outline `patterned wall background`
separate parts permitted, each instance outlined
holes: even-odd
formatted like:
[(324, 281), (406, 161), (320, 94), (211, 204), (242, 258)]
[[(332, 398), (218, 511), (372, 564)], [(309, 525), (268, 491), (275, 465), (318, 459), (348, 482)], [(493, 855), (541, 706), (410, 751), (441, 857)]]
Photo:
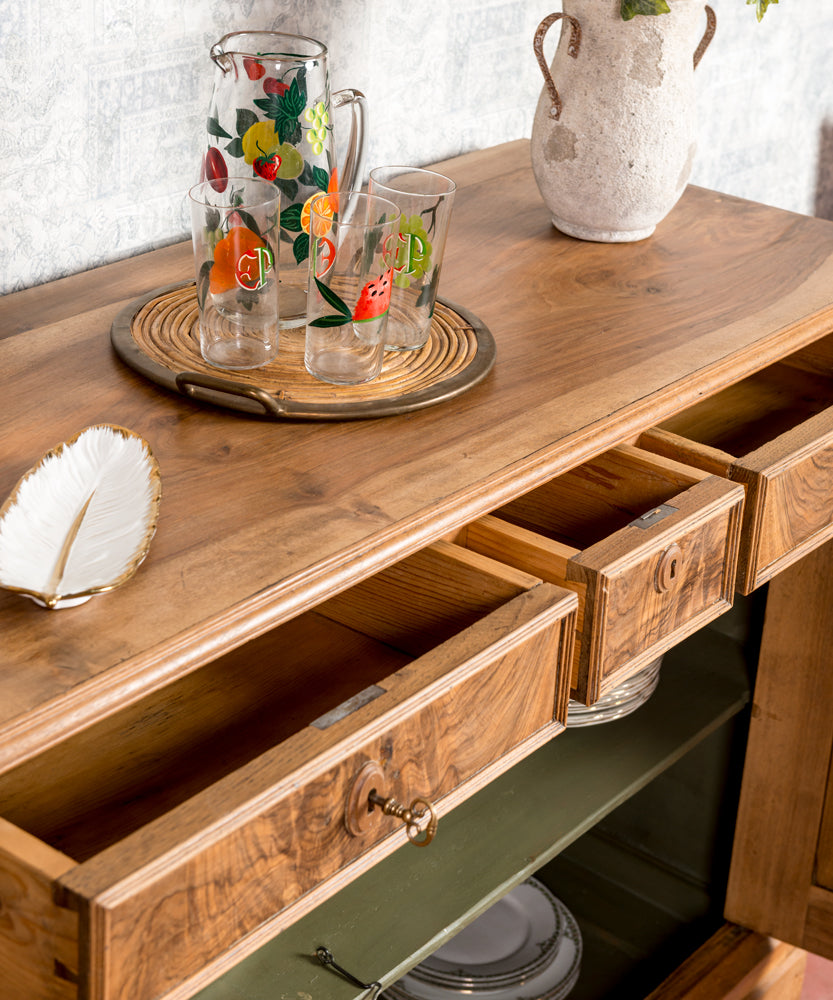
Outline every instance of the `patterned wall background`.
[[(370, 106), (370, 165), (387, 162), (422, 164), (529, 134), (542, 79), (531, 49), (535, 27), (545, 15), (560, 8), (560, 0), (289, 0), (61, 0), (0, 0), (0, 215), (0, 293), (27, 287), (185, 237), (189, 231), (183, 195), (195, 178), (213, 79), (209, 47), (229, 30), (269, 28), (312, 35), (330, 45), (332, 88), (353, 87), (366, 93)], [(711, 0), (719, 18), (716, 38), (699, 68), (701, 129), (693, 182), (800, 212), (833, 215), (833, 75), (830, 70), (833, 3), (783, 0), (758, 24), (743, 0)]]

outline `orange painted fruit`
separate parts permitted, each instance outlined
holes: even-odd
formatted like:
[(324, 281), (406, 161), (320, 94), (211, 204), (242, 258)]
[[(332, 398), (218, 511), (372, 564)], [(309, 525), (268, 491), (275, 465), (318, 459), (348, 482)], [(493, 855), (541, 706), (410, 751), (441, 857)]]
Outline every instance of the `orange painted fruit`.
[(329, 197), (317, 191), (303, 205), (300, 216), (300, 222), (304, 232), (310, 233), (311, 215), (311, 206), (313, 201), (317, 201), (316, 208), (317, 217), (314, 236), (321, 237), (326, 236), (332, 227), (331, 219), (335, 213)]
[(247, 227), (239, 226), (230, 229), (227, 235), (216, 243), (214, 255), (214, 264), (210, 271), (209, 288), (210, 294), (220, 294), (231, 290), (236, 287), (235, 268), (240, 258), (266, 245), (260, 237)]

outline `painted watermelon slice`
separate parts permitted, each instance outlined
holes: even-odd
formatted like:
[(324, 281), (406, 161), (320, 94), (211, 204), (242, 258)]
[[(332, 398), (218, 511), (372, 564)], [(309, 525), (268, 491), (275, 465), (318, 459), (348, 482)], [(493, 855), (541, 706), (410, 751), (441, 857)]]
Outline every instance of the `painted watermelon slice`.
[(352, 317), (354, 322), (364, 322), (377, 319), (385, 314), (389, 309), (391, 294), (393, 269), (390, 268), (376, 279), (369, 282), (363, 288)]

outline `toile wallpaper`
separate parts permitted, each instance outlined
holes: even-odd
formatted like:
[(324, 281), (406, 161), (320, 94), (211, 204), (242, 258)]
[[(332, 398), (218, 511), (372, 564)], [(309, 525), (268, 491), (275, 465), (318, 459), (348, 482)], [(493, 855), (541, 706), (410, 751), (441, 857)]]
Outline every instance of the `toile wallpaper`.
[[(0, 0), (0, 295), (185, 238), (189, 231), (184, 192), (196, 180), (213, 77), (209, 47), (229, 30), (272, 29), (311, 35), (329, 45), (332, 90), (353, 87), (367, 94), (370, 111), (369, 166), (384, 163), (428, 164), (453, 155), (529, 135), (542, 80), (531, 47), (538, 21), (560, 6), (560, 0), (289, 0), (65, 0)], [(833, 34), (833, 4), (780, 0), (759, 25), (744, 0), (710, 0), (719, 17), (716, 37), (698, 69), (700, 138), (692, 182), (792, 210), (833, 217), (833, 80), (829, 68), (829, 41)]]

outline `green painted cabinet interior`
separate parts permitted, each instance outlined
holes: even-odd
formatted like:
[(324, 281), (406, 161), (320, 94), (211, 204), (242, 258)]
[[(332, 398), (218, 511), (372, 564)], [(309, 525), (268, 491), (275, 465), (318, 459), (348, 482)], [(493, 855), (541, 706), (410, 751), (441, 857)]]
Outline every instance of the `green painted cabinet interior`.
[(196, 995), (199, 1000), (352, 999), (364, 994), (314, 958), (315, 947), (326, 945), (338, 962), (364, 981), (389, 985), (521, 881), (533, 874), (545, 881), (575, 913), (582, 928), (586, 957), (574, 1000), (589, 1000), (626, 985), (628, 997), (647, 992), (722, 922), (722, 905), (750, 689), (750, 663), (754, 663), (756, 596), (665, 655), (658, 691), (630, 717), (606, 725), (569, 729), (444, 817), (436, 839), (425, 851), (405, 845)]

